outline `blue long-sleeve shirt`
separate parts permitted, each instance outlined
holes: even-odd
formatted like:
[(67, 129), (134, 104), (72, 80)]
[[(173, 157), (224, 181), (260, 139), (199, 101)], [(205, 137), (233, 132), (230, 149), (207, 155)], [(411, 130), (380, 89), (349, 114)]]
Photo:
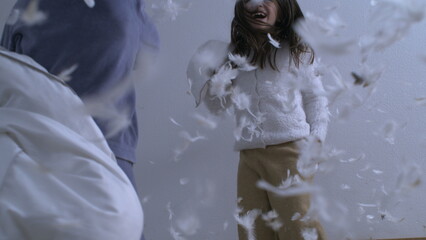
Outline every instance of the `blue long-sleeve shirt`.
[[(85, 98), (105, 93), (120, 85), (133, 68), (138, 51), (143, 47), (158, 48), (159, 43), (157, 31), (145, 13), (143, 0), (96, 0), (94, 8), (89, 8), (83, 0), (39, 0), (39, 10), (47, 15), (47, 19), (43, 22), (29, 26), (20, 20), (11, 25), (6, 25), (2, 36), (1, 45), (10, 50), (30, 56), (53, 74), (58, 74), (77, 63), (78, 67), (71, 75), (71, 79), (68, 83), (81, 98)], [(138, 132), (135, 108), (135, 92), (132, 86), (110, 106), (102, 106), (114, 108), (119, 112), (124, 109), (123, 114), (127, 114), (132, 124), (106, 140), (116, 156), (134, 162), (135, 160), (135, 149), (137, 144)], [(106, 134), (112, 119), (94, 118), (101, 130)], [(14, 8), (22, 13), (28, 6), (29, 0), (18, 0)]]

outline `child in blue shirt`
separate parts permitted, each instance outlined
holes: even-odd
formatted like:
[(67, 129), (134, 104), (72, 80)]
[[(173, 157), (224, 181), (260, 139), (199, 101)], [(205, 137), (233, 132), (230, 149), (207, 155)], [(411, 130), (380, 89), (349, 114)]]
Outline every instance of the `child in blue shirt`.
[[(38, 10), (47, 16), (44, 21), (29, 24), (20, 17), (16, 21), (5, 26), (1, 41), (1, 45), (9, 50), (29, 56), (39, 63), (50, 72), (57, 75), (65, 70), (76, 66), (70, 77), (69, 86), (84, 100), (93, 97), (102, 96), (124, 84), (124, 80), (134, 67), (138, 52), (143, 48), (159, 49), (159, 39), (157, 30), (145, 13), (143, 0), (109, 0), (95, 1), (95, 6), (90, 6), (82, 0), (39, 0)], [(107, 135), (114, 118), (94, 118), (103, 133), (108, 136), (107, 141), (109, 146), (116, 156), (119, 165), (134, 184), (133, 165), (136, 160), (135, 153), (138, 137), (137, 117), (135, 107), (135, 91), (132, 85), (120, 95), (110, 104), (100, 105), (106, 108), (111, 108), (118, 113), (125, 114), (130, 123), (125, 127), (111, 136)], [(29, 0), (18, 0), (11, 14), (23, 13), (33, 1)]]

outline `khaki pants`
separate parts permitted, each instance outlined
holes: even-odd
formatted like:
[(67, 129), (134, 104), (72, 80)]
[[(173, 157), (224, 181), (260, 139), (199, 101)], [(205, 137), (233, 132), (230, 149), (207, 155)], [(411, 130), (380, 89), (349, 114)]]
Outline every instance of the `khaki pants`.
[[(238, 190), (239, 205), (242, 209), (241, 215), (247, 214), (247, 211), (258, 209), (264, 214), (272, 210), (276, 211), (283, 226), (277, 231), (266, 225), (264, 220), (260, 217), (256, 218), (254, 232), (257, 240), (304, 240), (301, 232), (307, 228), (316, 228), (318, 235), (318, 240), (326, 240), (325, 235), (321, 225), (317, 222), (303, 222), (298, 220), (292, 221), (291, 219), (296, 212), (300, 213), (303, 218), (309, 208), (310, 202), (310, 195), (302, 195), (291, 197), (281, 197), (273, 193), (257, 188), (256, 183), (262, 179), (275, 186), (279, 186), (287, 177), (288, 169), (291, 177), (298, 173), (297, 166), (298, 154), (298, 148), (296, 142), (289, 142), (283, 144), (268, 146), (264, 149), (256, 149), (244, 150), (240, 152), (240, 159), (238, 171), (238, 182), (237, 186)], [(244, 228), (238, 225), (238, 230), (239, 240), (247, 240), (248, 236)]]

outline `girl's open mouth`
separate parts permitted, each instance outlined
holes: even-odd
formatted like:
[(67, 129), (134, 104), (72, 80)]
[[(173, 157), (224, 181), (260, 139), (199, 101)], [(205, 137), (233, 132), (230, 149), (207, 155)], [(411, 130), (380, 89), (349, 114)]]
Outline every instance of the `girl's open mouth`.
[(266, 18), (267, 15), (265, 13), (261, 12), (257, 12), (253, 14), (252, 13), (252, 17), (255, 19), (262, 19)]

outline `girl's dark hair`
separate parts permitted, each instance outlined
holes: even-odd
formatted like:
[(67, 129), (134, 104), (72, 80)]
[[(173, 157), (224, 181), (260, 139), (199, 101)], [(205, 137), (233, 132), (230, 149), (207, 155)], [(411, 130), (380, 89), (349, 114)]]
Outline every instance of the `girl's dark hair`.
[(268, 31), (255, 30), (251, 27), (250, 22), (258, 24), (250, 15), (245, 6), (246, 0), (238, 0), (235, 6), (235, 13), (231, 28), (231, 42), (235, 48), (233, 53), (243, 56), (251, 57), (250, 62), (253, 66), (258, 64), (262, 70), (268, 63), (274, 70), (278, 70), (276, 63), (277, 49), (268, 42), (267, 33), (269, 32), (273, 38), (279, 42), (288, 44), (292, 58), (297, 67), (302, 60), (302, 55), (310, 53), (309, 63), (312, 64), (314, 60), (314, 53), (311, 47), (302, 41), (300, 36), (294, 31), (293, 26), (297, 21), (305, 18), (297, 1), (298, 0), (272, 0), (277, 3), (278, 11), (277, 21), (275, 25), (271, 27)]

